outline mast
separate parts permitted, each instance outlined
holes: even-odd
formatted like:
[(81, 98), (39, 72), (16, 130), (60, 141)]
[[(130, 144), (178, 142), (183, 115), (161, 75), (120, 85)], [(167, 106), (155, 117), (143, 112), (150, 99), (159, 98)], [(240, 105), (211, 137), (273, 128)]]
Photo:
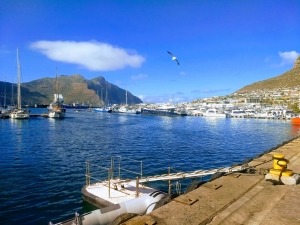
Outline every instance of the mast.
[(58, 89), (57, 74), (57, 66), (56, 68), (56, 72), (55, 87), (55, 91), (56, 99), (56, 103), (59, 103), (59, 93)]
[(4, 103), (3, 104), (5, 109), (6, 105), (6, 81), (5, 83), (4, 86), (5, 84), (4, 89)]
[(108, 106), (109, 105), (108, 92), (107, 88), (106, 86), (105, 100), (105, 106)]
[(101, 86), (101, 96), (102, 106), (105, 106), (105, 101), (103, 97), (103, 88)]
[(13, 107), (15, 106), (14, 89), (14, 82), (13, 77), (12, 75), (11, 87), (11, 91), (10, 106)]
[(18, 81), (17, 86), (18, 84), (17, 89), (18, 87), (17, 92), (17, 108), (20, 109), (21, 109), (21, 83), (20, 85), (21, 81), (21, 68), (19, 60), (19, 52), (17, 47), (17, 72), (18, 78), (17, 83)]

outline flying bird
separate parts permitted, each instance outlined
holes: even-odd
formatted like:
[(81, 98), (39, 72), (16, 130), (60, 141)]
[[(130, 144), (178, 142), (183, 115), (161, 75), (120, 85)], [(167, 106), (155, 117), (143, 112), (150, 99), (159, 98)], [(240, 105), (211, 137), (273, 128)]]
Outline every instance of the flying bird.
[(172, 52), (167, 51), (167, 53), (168, 53), (172, 56), (172, 60), (176, 61), (179, 66), (179, 62), (176, 56), (171, 53)]

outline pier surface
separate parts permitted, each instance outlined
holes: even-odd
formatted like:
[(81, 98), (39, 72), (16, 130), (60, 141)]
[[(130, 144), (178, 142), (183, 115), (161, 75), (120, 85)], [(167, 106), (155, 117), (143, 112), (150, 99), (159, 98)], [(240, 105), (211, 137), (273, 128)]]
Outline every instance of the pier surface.
[(297, 138), (258, 158), (252, 160), (249, 164), (253, 169), (251, 173), (233, 173), (213, 180), (186, 194), (180, 196), (174, 199), (170, 202), (147, 215), (135, 217), (121, 224), (126, 225), (142, 225), (146, 224), (165, 225), (181, 225), (185, 224), (194, 225), (200, 225), (207, 224), (211, 225), (222, 224), (247, 224), (251, 225), (256, 224), (272, 225), (276, 224), (281, 225), (285, 224), (292, 225), (300, 224), (300, 184), (296, 185), (277, 185), (265, 180), (264, 174), (273, 166), (272, 157), (274, 153), (282, 153), (290, 161), (287, 167), (299, 175), (300, 171), (300, 138)]

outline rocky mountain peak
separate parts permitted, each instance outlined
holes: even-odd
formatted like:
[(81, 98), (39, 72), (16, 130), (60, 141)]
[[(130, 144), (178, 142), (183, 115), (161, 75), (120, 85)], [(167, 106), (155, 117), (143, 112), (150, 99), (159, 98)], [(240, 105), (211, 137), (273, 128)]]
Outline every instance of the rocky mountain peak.
[(300, 68), (300, 55), (296, 60), (294, 66), (294, 68)]

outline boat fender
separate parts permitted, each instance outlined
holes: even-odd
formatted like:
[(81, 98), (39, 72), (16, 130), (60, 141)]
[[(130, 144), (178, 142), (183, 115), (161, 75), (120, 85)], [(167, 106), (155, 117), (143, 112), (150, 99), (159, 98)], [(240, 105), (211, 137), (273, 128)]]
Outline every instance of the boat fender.
[(166, 195), (157, 202), (156, 202), (155, 206), (153, 210), (154, 210), (161, 207), (162, 206), (170, 202), (171, 202), (172, 198), (174, 198), (172, 195), (168, 194)]
[(161, 199), (167, 194), (159, 191), (155, 191), (148, 195), (146, 195), (114, 205), (100, 209), (95, 210), (87, 214), (82, 216), (82, 225), (106, 225), (112, 222), (119, 216), (123, 214), (131, 213), (136, 214), (142, 214), (152, 212), (157, 202)]

